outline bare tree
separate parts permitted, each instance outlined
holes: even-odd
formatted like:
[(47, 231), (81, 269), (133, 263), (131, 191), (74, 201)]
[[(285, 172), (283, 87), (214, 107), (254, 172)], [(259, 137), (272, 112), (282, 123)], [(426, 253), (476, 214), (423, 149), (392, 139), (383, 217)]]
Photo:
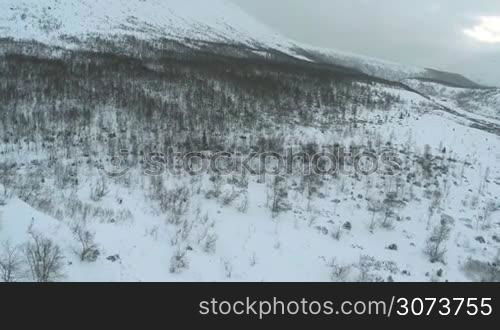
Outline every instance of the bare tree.
[(370, 200), (368, 203), (368, 209), (371, 213), (371, 220), (370, 225), (369, 227), (371, 232), (373, 232), (375, 228), (376, 224), (375, 219), (376, 221), (376, 214), (380, 212), (384, 211), (384, 203), (378, 200)]
[(239, 205), (238, 206), (238, 211), (242, 213), (246, 213), (248, 211), (249, 203), (248, 191), (246, 189), (243, 193), (242, 198)]
[(360, 258), (359, 262), (357, 265), (359, 272), (358, 282), (370, 282), (374, 281), (374, 276), (370, 273), (372, 266), (375, 262), (374, 258), (367, 255), (361, 255)]
[(278, 213), (288, 210), (290, 207), (288, 201), (288, 194), (286, 182), (285, 178), (276, 175), (274, 179), (268, 188), (268, 200), (269, 208), (271, 209), (273, 218), (277, 217)]
[(175, 252), (170, 261), (170, 273), (177, 274), (181, 273), (183, 270), (188, 268), (189, 267), (189, 263), (187, 257), (187, 253), (186, 251), (179, 248), (175, 251)]
[(217, 240), (218, 238), (216, 234), (208, 234), (205, 239), (205, 241), (203, 244), (203, 249), (205, 252), (210, 254), (215, 253), (216, 249)]
[(425, 249), (425, 253), (429, 256), (431, 263), (441, 262), (444, 263), (444, 256), (446, 252), (446, 248), (443, 246), (448, 239), (450, 235), (451, 229), (447, 223), (442, 221), (440, 225), (434, 228), (432, 233), (428, 240), (427, 239), (427, 244)]
[(190, 203), (190, 192), (188, 188), (184, 187), (179, 187), (171, 190), (166, 190), (161, 193), (159, 197), (160, 201), (160, 209), (168, 214), (168, 223), (178, 225), (182, 223), (183, 216), (186, 214), (189, 209)]
[[(1, 184), (0, 185), (0, 206), (2, 206), (6, 205), (8, 201), (12, 196), (12, 191), (7, 189), (7, 187)], [(0, 177), (2, 174), (0, 170), (0, 172)]]
[(479, 189), (479, 193), (480, 195), (484, 195), (485, 191), (486, 191), (488, 186), (490, 173), (491, 171), (489, 167), (487, 167), (485, 171), (484, 175), (480, 183)]
[(64, 258), (60, 247), (51, 240), (31, 231), (30, 230), (31, 241), (26, 244), (25, 253), (27, 261), (33, 280), (37, 282), (51, 282), (59, 280), (63, 277), (63, 260)]
[(75, 238), (79, 244), (79, 247), (77, 251), (81, 261), (85, 261), (92, 262), (96, 261), (99, 255), (99, 251), (96, 243), (95, 242), (95, 234), (86, 229), (84, 225), (80, 224), (76, 224), (78, 225), (73, 226), (72, 231)]
[(5, 282), (14, 282), (18, 280), (21, 275), (20, 273), (22, 268), (23, 264), (20, 254), (19, 248), (11, 245), (9, 241), (2, 243), (2, 250), (0, 256), (0, 279)]
[(109, 192), (106, 182), (104, 178), (100, 178), (96, 183), (91, 189), (91, 193), (90, 197), (94, 202), (98, 202), (102, 200)]
[(225, 260), (224, 263), (225, 275), (228, 279), (232, 278), (233, 271), (233, 267), (231, 262), (229, 260)]
[(486, 229), (487, 228), (491, 226), (491, 215), (499, 209), (499, 208), (494, 200), (489, 200), (486, 204), (483, 209), (483, 213), (482, 217), (483, 221), (483, 225)]
[(341, 265), (337, 262), (335, 258), (327, 265), (331, 268), (331, 280), (335, 282), (346, 282), (348, 278), (351, 271), (351, 266), (347, 265)]

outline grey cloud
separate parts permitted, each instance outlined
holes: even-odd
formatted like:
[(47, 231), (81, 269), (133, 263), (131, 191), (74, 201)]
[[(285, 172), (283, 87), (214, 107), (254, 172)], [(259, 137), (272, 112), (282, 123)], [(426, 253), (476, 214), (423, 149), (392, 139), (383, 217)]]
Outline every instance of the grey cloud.
[(477, 24), (479, 16), (500, 16), (500, 0), (422, 0), (418, 1), (390, 0), (230, 0), (260, 20), (290, 38), (313, 45), (357, 53), (407, 64), (460, 72), (484, 83), (500, 85), (500, 66), (497, 58), (500, 58), (500, 44), (483, 44), (465, 35), (462, 31)]

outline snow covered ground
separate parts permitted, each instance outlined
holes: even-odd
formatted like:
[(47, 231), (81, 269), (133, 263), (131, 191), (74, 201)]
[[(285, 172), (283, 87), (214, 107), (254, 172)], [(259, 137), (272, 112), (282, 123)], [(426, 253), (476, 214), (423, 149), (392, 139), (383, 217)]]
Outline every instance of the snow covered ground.
[(442, 104), (452, 109), (472, 118), (487, 120), (498, 124), (500, 119), (500, 90), (496, 88), (480, 89), (452, 87), (436, 83), (423, 81), (412, 79), (408, 79), (403, 82), (418, 91), (433, 98), (435, 102)]
[[(222, 177), (219, 196), (212, 193), (216, 182), (209, 175), (183, 176), (163, 174), (163, 187), (177, 195), (186, 189), (189, 202), (185, 212), (174, 224), (171, 217), (163, 212), (149, 193), (151, 177), (146, 176), (140, 168), (133, 168), (122, 178), (106, 178), (107, 192), (100, 200), (93, 200), (91, 191), (102, 173), (94, 168), (79, 168), (77, 189), (53, 190), (55, 178), (48, 176), (38, 196), (28, 196), (31, 206), (14, 196), (6, 197), (0, 208), (0, 241), (10, 241), (21, 249), (30, 238), (28, 231), (41, 233), (57, 242), (64, 254), (64, 280), (71, 281), (466, 281), (483, 279), (482, 274), (471, 271), (470, 260), (488, 264), (497, 259), (500, 246), (500, 137), (462, 124), (445, 111), (435, 110), (428, 101), (413, 93), (397, 90), (388, 90), (402, 98), (403, 104), (389, 110), (360, 111), (357, 126), (324, 128), (320, 118), (305, 126), (288, 123), (275, 124), (288, 146), (308, 142), (324, 145), (334, 142), (366, 145), (370, 138), (375, 145), (391, 144), (392, 150), (398, 150), (405, 168), (400, 175), (392, 176), (377, 172), (369, 176), (346, 174), (323, 177), (315, 195), (311, 199), (298, 188), (302, 179), (300, 175), (287, 177), (289, 209), (276, 215), (269, 208), (270, 183), (260, 181), (258, 176), (249, 176), (247, 189), (229, 182), (232, 177)], [(95, 262), (82, 262), (77, 254), (78, 244), (72, 231), (74, 224), (83, 221), (93, 234), (100, 254)], [(442, 262), (431, 262), (425, 251), (432, 230), (444, 222), (451, 228), (450, 238), (444, 242), (445, 253)], [(32, 160), (41, 157), (35, 153), (14, 151), (12, 145), (2, 144), (0, 148), (4, 155), (24, 164), (23, 170), (27, 172)], [(398, 204), (389, 218), (382, 212), (370, 210), (370, 206), (391, 193), (398, 194)], [(428, 144), (436, 169), (429, 181), (424, 180), (416, 159), (424, 153)], [(238, 197), (226, 200), (224, 196), (242, 190)], [(406, 178), (412, 173), (418, 176), (414, 181)], [(485, 213), (486, 207), (491, 207), (490, 214)]]
[[(276, 88), (276, 96), (284, 90), (309, 104), (305, 111), (285, 110), (287, 100), (273, 104), (284, 116), (277, 118), (261, 109), (254, 117), (252, 129), (230, 131), (224, 138), (227, 145), (249, 151), (264, 135), (279, 148), (311, 146), (319, 152), (341, 146), (350, 151), (359, 148), (374, 154), (390, 151), (398, 157), (399, 170), (389, 173), (381, 168), (368, 176), (354, 170), (348, 160), (349, 172), (312, 176), (294, 172), (281, 177), (234, 173), (230, 175), (162, 173), (156, 176), (146, 174), (142, 165), (136, 163), (120, 176), (108, 176), (112, 160), (109, 156), (111, 132), (120, 132), (119, 121), (125, 138), (131, 140), (135, 117), (123, 119), (124, 110), (96, 102), (85, 114), (94, 121), (76, 134), (71, 126), (46, 129), (37, 127), (37, 136), (15, 136), (22, 126), (13, 115), (17, 127), (1, 126), (0, 157), (0, 266), (5, 263), (7, 250), (14, 251), (19, 262), (14, 280), (33, 281), (25, 253), (35, 237), (44, 237), (61, 248), (60, 280), (69, 281), (466, 281), (499, 280), (500, 218), (500, 95), (496, 89), (462, 89), (406, 78), (424, 75), (427, 70), (300, 44), (282, 37), (224, 0), (126, 0), (0, 0), (0, 38), (10, 37), (19, 40), (35, 40), (51, 46), (76, 47), (75, 39), (98, 37), (109, 40), (130, 35), (142, 40), (172, 39), (190, 45), (188, 39), (248, 46), (257, 54), (266, 54), (270, 48), (306, 61), (316, 60), (355, 68), (370, 75), (403, 82), (426, 96), (380, 83), (356, 83), (365, 88), (358, 96), (343, 92), (342, 77), (326, 86), (335, 86), (332, 105), (344, 97), (342, 110), (308, 100), (325, 100), (325, 95), (301, 93), (304, 86), (317, 86), (306, 70), (282, 90)], [(137, 80), (137, 100), (157, 101), (146, 97), (148, 92), (161, 94), (163, 108), (184, 116), (178, 108), (190, 108), (187, 99), (209, 97), (264, 108), (265, 102), (246, 102), (250, 95), (268, 95), (258, 88), (247, 88), (255, 94), (238, 94), (212, 77), (207, 78), (197, 72), (188, 81), (205, 90), (185, 90), (180, 82), (161, 81), (165, 90), (147, 90), (147, 83)], [(5, 84), (6, 96), (19, 95), (4, 107), (14, 107), (28, 126), (42, 111), (65, 111), (67, 107), (78, 109), (69, 92), (48, 106), (43, 98), (51, 93), (37, 94), (47, 86), (24, 83), (41, 98), (27, 101), (20, 81), (18, 87)], [(148, 74), (185, 79), (179, 72), (160, 70), (171, 62), (148, 66)], [(37, 75), (57, 71), (59, 62), (47, 62)], [(114, 86), (125, 85), (128, 72), (121, 72)], [(99, 59), (116, 66), (130, 63), (112, 58)], [(36, 119), (43, 124), (58, 117), (52, 113)], [(56, 151), (49, 148), (57, 139), (68, 143)], [(108, 77), (96, 77), (92, 89), (105, 84)], [(373, 107), (360, 106), (368, 93)], [(144, 131), (144, 141), (159, 132)], [(87, 238), (83, 243), (88, 253), (82, 258), (82, 235)], [(277, 71), (267, 77), (288, 78)], [(130, 91), (125, 88), (113, 91), (115, 96)], [(390, 103), (387, 94), (401, 101)], [(11, 68), (9, 62), (2, 67), (2, 71)]]
[(290, 50), (293, 43), (256, 20), (228, 1), (218, 0), (209, 2), (201, 0), (155, 0), (141, 1), (113, 0), (109, 1), (87, 0), (72, 0), (68, 1), (52, 0), (25, 0), (21, 1), (1, 0), (0, 7), (7, 9), (0, 12), (0, 36), (14, 38), (18, 40), (35, 40), (43, 43), (65, 47), (72, 46), (68, 38), (76, 38), (84, 40), (90, 37), (99, 37), (109, 39), (126, 36), (134, 36), (143, 40), (154, 40), (162, 38), (184, 41), (190, 39), (199, 41), (222, 42), (230, 44), (241, 44), (251, 47), (262, 47), (276, 49), (295, 55)]

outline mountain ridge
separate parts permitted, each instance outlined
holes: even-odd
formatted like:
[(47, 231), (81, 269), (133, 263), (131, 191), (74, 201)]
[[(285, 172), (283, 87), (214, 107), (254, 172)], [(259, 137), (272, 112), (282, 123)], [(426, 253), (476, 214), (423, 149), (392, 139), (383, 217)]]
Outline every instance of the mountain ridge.
[(90, 38), (101, 37), (113, 42), (120, 38), (133, 37), (138, 39), (151, 41), (161, 39), (167, 39), (185, 43), (192, 48), (198, 47), (197, 43), (186, 40), (239, 45), (254, 48), (256, 52), (263, 51), (278, 51), (299, 60), (354, 68), (366, 74), (387, 80), (400, 81), (410, 78), (420, 78), (468, 88), (481, 88), (482, 86), (459, 74), (405, 65), (330, 49), (324, 49), (299, 43), (282, 36), (246, 13), (236, 5), (224, 0), (211, 1), (191, 0), (184, 1), (174, 0), (135, 0), (131, 1), (113, 0), (104, 2), (96, 0), (70, 0), (66, 1), (54, 0), (23, 0), (19, 1), (1, 0), (1, 6), (8, 9), (0, 12), (0, 37), (9, 37), (19, 40), (33, 40), (50, 45), (65, 47), (77, 47), (72, 40), (83, 41)]

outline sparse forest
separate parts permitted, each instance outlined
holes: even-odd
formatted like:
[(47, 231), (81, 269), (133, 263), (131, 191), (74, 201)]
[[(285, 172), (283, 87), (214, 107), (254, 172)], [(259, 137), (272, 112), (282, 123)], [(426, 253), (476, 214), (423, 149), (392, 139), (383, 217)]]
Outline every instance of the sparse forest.
[[(122, 278), (196, 276), (201, 267), (207, 267), (204, 279), (256, 279), (267, 271), (277, 277), (269, 263), (284, 253), (287, 257), (297, 253), (308, 265), (321, 269), (317, 279), (334, 281), (438, 280), (460, 279), (463, 273), (477, 278), (498, 278), (498, 266), (492, 266), (498, 251), (498, 167), (490, 168), (448, 141), (419, 142), (409, 123), (438, 109), (435, 103), (415, 93), (408, 86), (367, 76), (353, 70), (302, 63), (271, 51), (267, 58), (248, 56), (248, 49), (214, 44), (189, 50), (169, 40), (155, 46), (131, 38), (124, 43), (127, 47), (94, 40), (98, 52), (49, 49), (40, 44), (1, 39), (2, 55), (0, 56), (0, 238), (5, 220), (1, 211), (18, 199), (34, 210), (21, 221), (37, 221), (36, 217), (49, 217), (66, 228), (59, 230), (59, 239), (46, 237), (31, 228), (26, 241), (4, 244), (0, 250), (0, 275), (3, 281), (30, 280), (44, 282), (64, 279), (77, 265), (103, 263), (130, 273)], [(247, 165), (256, 171), (234, 171), (229, 174), (210, 170), (202, 173), (166, 170), (174, 153), (195, 153), (200, 161), (216, 153), (227, 153), (221, 163), (243, 161), (244, 155), (254, 153), (284, 154), (288, 149), (302, 157), (281, 173), (284, 165), (272, 160), (254, 158)], [(148, 246), (153, 252), (141, 269), (142, 255), (136, 246)], [(376, 171), (368, 172), (370, 158), (361, 155), (377, 155)], [(449, 250), (463, 249), (466, 260)], [(316, 159), (314, 171), (304, 159)], [(336, 155), (337, 164), (330, 164), (328, 155)], [(302, 270), (283, 264), (283, 271)], [(409, 266), (408, 255), (420, 261)], [(488, 247), (479, 257), (475, 256), (480, 247)], [(478, 130), (463, 134), (488, 134)], [(269, 245), (265, 253), (258, 242)], [(155, 275), (148, 277), (148, 266)], [(115, 242), (108, 237), (122, 237)]]

